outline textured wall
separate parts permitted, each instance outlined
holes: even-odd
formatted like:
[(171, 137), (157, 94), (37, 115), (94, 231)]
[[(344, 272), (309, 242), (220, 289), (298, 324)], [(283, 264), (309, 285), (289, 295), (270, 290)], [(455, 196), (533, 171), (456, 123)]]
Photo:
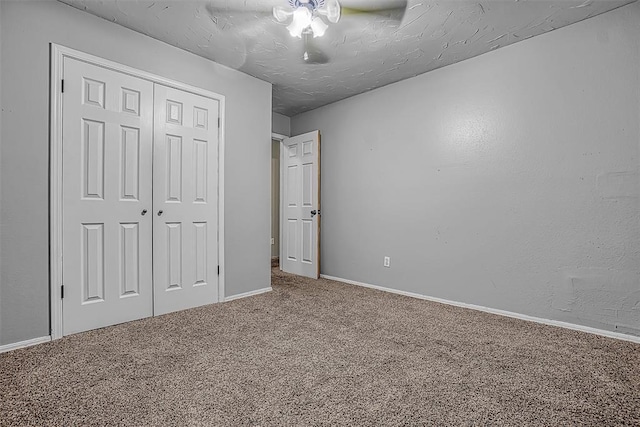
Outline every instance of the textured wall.
[(48, 208), (49, 43), (53, 42), (225, 95), (226, 99), (225, 216), (226, 295), (233, 295), (269, 286), (270, 224), (269, 220), (271, 105), (271, 85), (57, 2), (49, 1), (0, 1), (2, 19), (0, 29), (2, 75), (0, 80), (2, 113), (0, 180), (1, 184), (0, 239), (0, 290), (2, 297), (0, 304), (0, 345), (49, 335)]
[[(640, 2), (587, 20), (411, 79), (292, 117), (293, 135), (319, 128), (322, 134), (322, 273), (334, 276), (452, 300), (610, 330), (640, 335)], [(391, 268), (382, 268), (383, 256), (391, 256)]]

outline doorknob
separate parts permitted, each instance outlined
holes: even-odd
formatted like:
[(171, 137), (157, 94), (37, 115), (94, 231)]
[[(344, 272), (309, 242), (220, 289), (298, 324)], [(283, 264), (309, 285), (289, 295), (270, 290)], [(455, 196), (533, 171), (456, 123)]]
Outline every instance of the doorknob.
[(161, 216), (163, 214), (163, 210), (159, 210), (157, 214), (159, 216)]
[(141, 213), (142, 217), (143, 216), (147, 213), (147, 209), (143, 209)]
[(316, 215), (317, 214), (319, 215), (320, 214), (320, 210), (313, 210), (310, 212), (312, 217)]

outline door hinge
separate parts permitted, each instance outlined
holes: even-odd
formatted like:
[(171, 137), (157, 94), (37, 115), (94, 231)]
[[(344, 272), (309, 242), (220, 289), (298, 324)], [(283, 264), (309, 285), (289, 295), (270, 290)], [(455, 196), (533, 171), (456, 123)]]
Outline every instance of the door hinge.
[(220, 267), (218, 264), (217, 270), (217, 274), (220, 275)]
[(61, 82), (61, 92), (64, 93), (64, 79), (62, 79)]
[(222, 127), (221, 126), (221, 120), (222, 119), (218, 118), (218, 128)]
[(62, 300), (64, 297), (64, 285), (61, 286), (60, 295), (62, 296), (60, 296)]

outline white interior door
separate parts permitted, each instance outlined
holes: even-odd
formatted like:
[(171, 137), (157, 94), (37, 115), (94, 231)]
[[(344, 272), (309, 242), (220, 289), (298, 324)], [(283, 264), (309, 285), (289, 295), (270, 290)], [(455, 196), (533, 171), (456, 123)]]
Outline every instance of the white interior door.
[(63, 123), (63, 232), (63, 333), (69, 334), (150, 316), (153, 310), (152, 283), (152, 149), (153, 127), (153, 83), (65, 57), (64, 64)]
[(319, 238), (320, 216), (320, 135), (318, 130), (283, 140), (284, 151), (281, 157), (283, 164), (283, 206), (281, 227), (283, 238), (280, 243), (282, 249), (281, 266), (284, 271), (312, 278), (319, 278)]
[(154, 91), (155, 114), (153, 211), (154, 225), (153, 245), (154, 267), (154, 311), (156, 315), (211, 303), (218, 301), (218, 136), (219, 101), (156, 84)]

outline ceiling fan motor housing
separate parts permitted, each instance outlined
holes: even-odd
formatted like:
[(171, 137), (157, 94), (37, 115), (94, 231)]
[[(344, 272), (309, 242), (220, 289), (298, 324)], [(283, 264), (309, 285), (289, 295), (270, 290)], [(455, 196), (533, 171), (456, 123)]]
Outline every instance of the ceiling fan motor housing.
[(289, 0), (289, 3), (292, 8), (296, 9), (300, 7), (307, 7), (310, 11), (314, 11), (320, 8), (324, 7), (325, 0)]

